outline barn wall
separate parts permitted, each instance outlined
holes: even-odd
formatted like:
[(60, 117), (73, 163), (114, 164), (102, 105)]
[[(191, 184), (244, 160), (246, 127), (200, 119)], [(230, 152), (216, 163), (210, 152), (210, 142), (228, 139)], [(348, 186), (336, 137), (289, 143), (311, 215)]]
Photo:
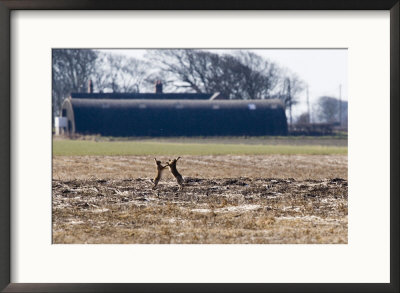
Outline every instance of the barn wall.
[(71, 99), (65, 99), (63, 103), (61, 109), (61, 116), (66, 117), (67, 117), (68, 121), (68, 126), (66, 130), (69, 133), (76, 133), (75, 122), (74, 112), (72, 104)]
[[(128, 100), (120, 101), (71, 99), (75, 122), (75, 132), (85, 134), (99, 134), (107, 136), (202, 136), (247, 135), (251, 136), (268, 135), (287, 135), (287, 125), (285, 111), (280, 103), (267, 101), (182, 101), (178, 100), (172, 101), (152, 101)], [(255, 110), (249, 109), (249, 104), (254, 105)]]

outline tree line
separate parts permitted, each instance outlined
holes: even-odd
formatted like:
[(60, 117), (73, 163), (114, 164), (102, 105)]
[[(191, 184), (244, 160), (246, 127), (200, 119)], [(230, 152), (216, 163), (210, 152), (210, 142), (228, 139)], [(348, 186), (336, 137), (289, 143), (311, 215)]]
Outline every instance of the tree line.
[[(156, 80), (161, 80), (165, 92), (218, 93), (228, 99), (267, 99), (276, 98), (282, 100), (288, 112), (288, 120), (292, 123), (291, 107), (298, 102), (299, 96), (304, 90), (307, 85), (295, 74), (273, 62), (253, 52), (242, 50), (220, 53), (202, 50), (188, 49), (159, 49), (147, 50), (143, 59), (136, 58), (90, 49), (52, 49), (52, 94), (53, 116), (58, 116), (63, 100), (73, 92), (88, 92), (88, 80), (92, 80), (94, 92), (108, 92), (133, 93), (154, 92), (154, 85)], [(310, 113), (304, 113), (297, 118), (297, 123), (325, 122), (332, 123), (340, 120), (347, 125), (347, 102), (341, 102), (334, 97), (323, 96), (319, 98), (313, 108), (313, 121), (310, 121)]]
[(297, 103), (299, 94), (304, 90), (304, 83), (299, 77), (287, 70), (281, 68), (275, 63), (249, 51), (244, 50), (224, 53), (217, 53), (201, 50), (188, 49), (148, 50), (143, 60), (123, 55), (108, 53), (90, 49), (52, 49), (52, 85), (53, 115), (58, 115), (63, 100), (72, 92), (86, 92), (89, 80), (92, 80), (95, 92), (119, 92), (123, 93), (132, 92), (153, 92), (155, 80), (162, 80), (165, 92), (218, 93), (228, 99), (267, 99), (276, 98), (281, 99), (288, 108)]

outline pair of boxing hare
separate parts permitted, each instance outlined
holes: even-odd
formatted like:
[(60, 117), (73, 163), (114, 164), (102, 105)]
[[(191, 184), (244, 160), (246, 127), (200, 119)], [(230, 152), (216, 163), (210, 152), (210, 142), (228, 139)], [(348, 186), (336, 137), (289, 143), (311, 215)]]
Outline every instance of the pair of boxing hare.
[(183, 187), (183, 179), (182, 175), (178, 172), (176, 165), (177, 165), (177, 161), (182, 157), (178, 157), (178, 158), (171, 160), (170, 160), (163, 166), (161, 162), (154, 158), (156, 165), (157, 168), (157, 172), (156, 176), (153, 181), (154, 185), (151, 189), (155, 189), (162, 176), (162, 173), (167, 166), (175, 178), (181, 190)]

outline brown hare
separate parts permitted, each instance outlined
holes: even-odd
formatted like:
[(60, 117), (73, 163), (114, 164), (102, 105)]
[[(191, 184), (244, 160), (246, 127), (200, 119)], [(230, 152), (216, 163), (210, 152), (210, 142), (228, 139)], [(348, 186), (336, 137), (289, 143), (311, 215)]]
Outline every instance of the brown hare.
[(172, 174), (175, 178), (177, 182), (180, 187), (180, 189), (183, 189), (183, 183), (184, 181), (182, 176), (178, 171), (176, 166), (177, 162), (181, 157), (177, 157), (179, 158), (171, 160), (165, 164), (168, 166)]
[(157, 173), (156, 176), (153, 181), (154, 185), (152, 188), (153, 189), (155, 189), (157, 186), (159, 181), (160, 181), (162, 174), (162, 173), (167, 166), (168, 165), (162, 166), (161, 161), (159, 161), (155, 158), (154, 158), (156, 165), (157, 169)]

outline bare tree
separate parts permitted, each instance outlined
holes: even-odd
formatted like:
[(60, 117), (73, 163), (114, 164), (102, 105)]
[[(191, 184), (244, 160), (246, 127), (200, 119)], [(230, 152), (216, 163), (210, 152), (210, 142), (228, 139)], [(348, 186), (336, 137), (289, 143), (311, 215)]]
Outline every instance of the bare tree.
[(246, 51), (238, 51), (235, 55), (241, 63), (249, 69), (242, 72), (245, 76), (245, 81), (244, 85), (250, 99), (267, 99), (271, 97), (278, 83), (280, 77), (280, 73), (278, 67), (273, 63), (266, 60), (260, 56), (252, 52)]
[[(348, 101), (341, 101), (334, 97), (327, 96), (323, 96), (318, 99), (316, 107), (317, 113), (317, 117), (320, 122), (335, 123), (339, 123), (340, 125), (347, 126), (348, 114)], [(342, 111), (342, 123), (340, 123), (339, 108), (341, 103)]]
[(72, 92), (79, 92), (87, 90), (88, 81), (90, 77), (95, 71), (96, 60), (98, 55), (96, 51), (88, 49), (52, 49), (52, 91), (53, 115), (58, 115), (63, 99), (67, 97)]
[(275, 94), (274, 97), (280, 99), (284, 103), (285, 107), (289, 112), (289, 123), (292, 124), (292, 107), (298, 103), (299, 95), (304, 91), (305, 87), (304, 83), (297, 75), (292, 73), (287, 70), (282, 71), (282, 76), (279, 80), (279, 86), (276, 88), (280, 88), (280, 91)]
[(298, 103), (299, 95), (304, 91), (305, 87), (304, 83), (296, 74), (290, 73), (286, 71), (279, 80), (279, 84), (278, 88), (280, 89), (274, 96), (282, 100), (287, 108)]
[(130, 57), (109, 53), (101, 53), (96, 64), (97, 69), (93, 76), (94, 83), (97, 91), (105, 92), (109, 91), (126, 93), (131, 92), (140, 92), (144, 85), (147, 75), (147, 64), (143, 61)]
[(303, 113), (298, 117), (297, 122), (299, 124), (306, 124), (310, 123), (309, 114), (310, 113), (306, 112), (304, 113)]
[(327, 96), (323, 96), (318, 99), (318, 110), (317, 114), (318, 118), (321, 122), (333, 123), (338, 121), (339, 113), (339, 102), (336, 98)]
[(158, 67), (158, 71), (153, 73), (154, 76), (164, 76), (163, 83), (166, 78), (167, 84), (172, 90), (178, 90), (190, 91), (199, 93), (203, 93), (207, 91), (207, 84), (205, 80), (206, 71), (204, 69), (210, 64), (206, 54), (196, 54), (194, 50), (148, 50), (146, 56), (150, 61), (153, 64)]
[(218, 54), (200, 50), (185, 49), (183, 50), (149, 50), (147, 53), (147, 58), (160, 69), (157, 74), (163, 75), (168, 81), (169, 87), (176, 90), (190, 91), (200, 93), (205, 93), (220, 92), (222, 96), (231, 99), (257, 99), (270, 98), (270, 94), (277, 83), (278, 77), (275, 65), (265, 60), (259, 56), (253, 53), (242, 51), (234, 55), (228, 54)]

